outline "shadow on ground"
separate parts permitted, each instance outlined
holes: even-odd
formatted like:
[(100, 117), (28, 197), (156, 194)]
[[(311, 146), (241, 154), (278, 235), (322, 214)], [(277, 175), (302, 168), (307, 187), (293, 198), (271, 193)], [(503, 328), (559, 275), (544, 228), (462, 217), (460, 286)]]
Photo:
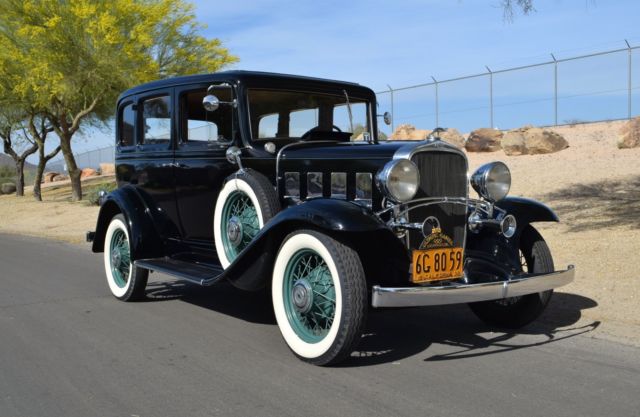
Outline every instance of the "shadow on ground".
[[(574, 294), (556, 292), (552, 298), (548, 308), (538, 321), (516, 332), (505, 332), (488, 327), (478, 320), (465, 305), (402, 309), (370, 310), (367, 325), (362, 340), (350, 359), (339, 365), (345, 367), (367, 366), (393, 362), (417, 355), (426, 355), (424, 361), (440, 361), (461, 359), (500, 353), (544, 345), (580, 335), (595, 330), (601, 323), (596, 321), (586, 325), (574, 326), (582, 316), (582, 310), (598, 306), (594, 300)], [(249, 322), (275, 326), (276, 322), (271, 305), (270, 292), (266, 291), (251, 293), (238, 290), (226, 283), (206, 288), (180, 282), (155, 282), (148, 285), (147, 296), (148, 302), (176, 299)]]
[(635, 229), (640, 228), (640, 175), (622, 181), (612, 180), (605, 180), (588, 184), (578, 184), (541, 196), (540, 200), (552, 206), (571, 231), (579, 231), (606, 228), (614, 226), (628, 226)]

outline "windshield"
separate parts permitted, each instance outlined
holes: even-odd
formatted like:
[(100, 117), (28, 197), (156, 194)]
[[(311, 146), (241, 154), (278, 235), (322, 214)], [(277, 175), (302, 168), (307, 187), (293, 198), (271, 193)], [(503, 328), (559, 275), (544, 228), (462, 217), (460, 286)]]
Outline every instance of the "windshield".
[(367, 101), (353, 97), (348, 98), (351, 108), (352, 120), (350, 120), (346, 96), (306, 92), (258, 89), (250, 89), (248, 93), (252, 136), (253, 140), (297, 139), (306, 137), (312, 134), (329, 137), (337, 135), (350, 140), (362, 140), (364, 132), (370, 132)]

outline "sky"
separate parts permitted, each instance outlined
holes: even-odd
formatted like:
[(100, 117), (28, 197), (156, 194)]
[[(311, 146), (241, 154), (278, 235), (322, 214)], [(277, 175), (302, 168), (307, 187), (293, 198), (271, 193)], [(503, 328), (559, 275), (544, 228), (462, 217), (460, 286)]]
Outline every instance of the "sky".
[[(357, 82), (378, 91), (430, 82), (432, 76), (439, 80), (487, 72), (487, 65), (492, 71), (551, 60), (550, 52), (558, 59), (625, 47), (624, 39), (640, 47), (640, 0), (534, 0), (535, 13), (525, 16), (517, 13), (512, 21), (505, 20), (499, 0), (318, 1), (302, 0), (259, 0), (224, 2), (197, 0), (195, 4), (197, 20), (207, 25), (203, 35), (219, 38), (241, 60), (228, 69), (258, 70), (305, 75)], [(560, 97), (558, 122), (598, 118), (626, 117), (627, 52), (599, 58), (562, 64), (559, 70)], [(524, 123), (553, 124), (553, 65), (494, 77), (494, 127), (513, 127)], [(440, 85), (440, 124), (463, 130), (488, 124), (488, 76), (461, 82)], [(434, 87), (396, 93), (394, 113), (396, 123), (412, 122), (420, 128), (431, 128), (435, 126)], [(112, 133), (90, 131), (74, 145), (76, 152), (113, 144)], [(633, 71), (634, 85), (640, 87), (640, 48), (632, 56), (637, 63)], [(390, 110), (389, 94), (380, 94), (380, 111)], [(640, 90), (634, 90), (634, 113), (640, 112)]]

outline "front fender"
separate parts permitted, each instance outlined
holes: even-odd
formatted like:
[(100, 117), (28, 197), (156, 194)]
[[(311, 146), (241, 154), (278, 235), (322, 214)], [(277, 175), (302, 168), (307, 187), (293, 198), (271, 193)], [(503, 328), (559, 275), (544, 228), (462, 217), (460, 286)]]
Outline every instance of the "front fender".
[[(374, 255), (376, 250), (384, 250), (394, 254), (389, 256), (398, 256), (393, 251), (396, 245), (402, 248), (400, 242), (389, 229), (371, 210), (347, 201), (328, 199), (315, 199), (283, 210), (268, 222), (249, 245), (243, 250), (225, 272), (225, 276), (234, 286), (246, 290), (254, 290), (259, 289), (269, 282), (279, 247), (288, 234), (296, 230), (313, 229), (323, 232), (356, 248), (361, 257), (365, 255), (382, 260), (386, 258)], [(375, 247), (371, 250), (359, 249), (363, 245)]]
[(496, 206), (515, 216), (518, 224), (522, 224), (522, 228), (532, 222), (542, 222), (546, 221), (555, 222), (559, 222), (559, 218), (554, 211), (542, 203), (535, 200), (519, 197), (507, 197), (496, 203)]
[(153, 213), (144, 197), (135, 187), (128, 185), (113, 191), (107, 195), (100, 209), (97, 222), (95, 235), (92, 247), (92, 252), (103, 252), (106, 231), (111, 220), (114, 216), (121, 213), (124, 217), (129, 228), (131, 253), (131, 260), (160, 257), (164, 255), (164, 248), (157, 229), (158, 219), (154, 219)]
[[(516, 273), (520, 267), (519, 251), (520, 243), (520, 238), (524, 229), (534, 222), (559, 222), (559, 218), (549, 207), (535, 200), (518, 197), (508, 197), (496, 203), (496, 206), (515, 216), (517, 224), (517, 228), (513, 237), (508, 239), (501, 235), (492, 231), (481, 231), (477, 234), (471, 233), (467, 234), (467, 255), (478, 260), (483, 260), (485, 265), (492, 263), (510, 273)], [(480, 261), (475, 264), (481, 265)]]

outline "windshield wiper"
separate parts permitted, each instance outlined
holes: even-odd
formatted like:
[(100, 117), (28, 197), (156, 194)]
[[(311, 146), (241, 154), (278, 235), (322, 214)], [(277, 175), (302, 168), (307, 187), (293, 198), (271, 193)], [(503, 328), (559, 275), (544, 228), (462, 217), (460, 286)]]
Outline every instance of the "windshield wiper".
[(347, 94), (346, 90), (343, 90), (344, 95), (346, 99), (347, 108), (348, 110), (349, 119), (351, 131), (352, 134), (354, 132), (353, 123), (352, 111), (350, 103), (348, 94)]

